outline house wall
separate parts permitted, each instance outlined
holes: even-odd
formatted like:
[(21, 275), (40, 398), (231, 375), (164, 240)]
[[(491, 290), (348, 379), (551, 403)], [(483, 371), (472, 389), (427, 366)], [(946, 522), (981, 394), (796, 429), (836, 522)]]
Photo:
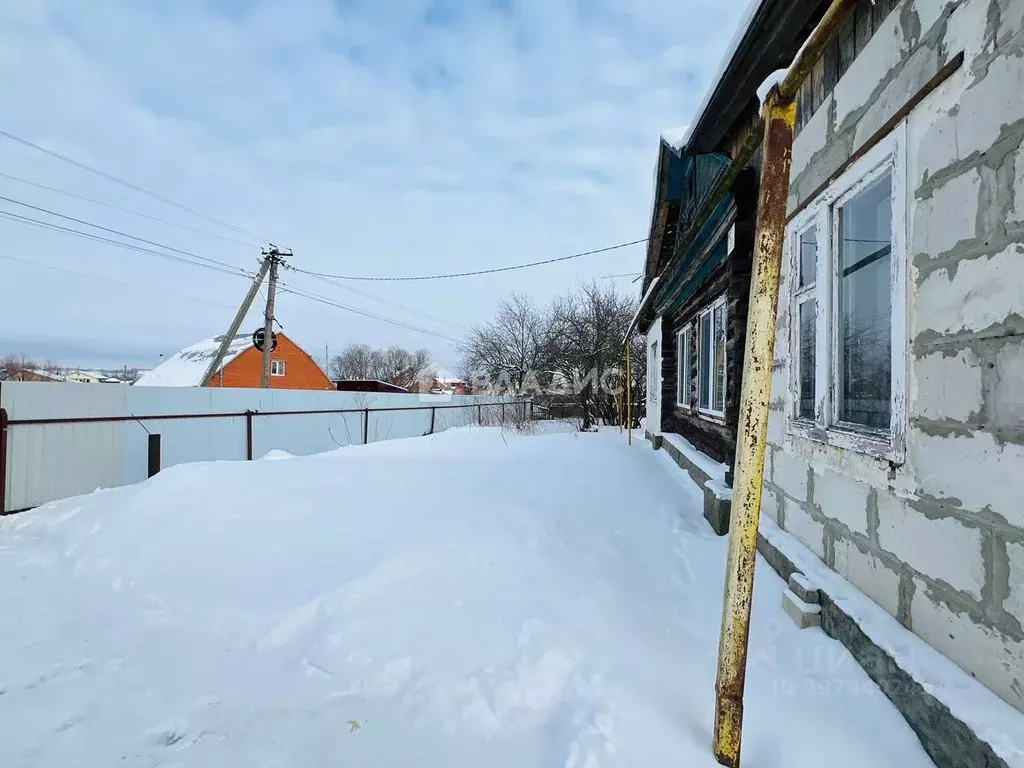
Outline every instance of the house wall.
[(918, 105), (907, 117), (907, 332), (908, 380), (906, 460), (899, 464), (789, 434), (790, 336), (785, 272), (779, 318), (762, 510), (919, 636), (1024, 712), (1024, 403), (1024, 66), (1024, 0), (903, 0), (794, 142), (789, 210), (797, 208), (956, 54), (965, 52), (964, 65)]
[[(335, 385), (310, 356), (284, 334), (278, 333), (278, 348), (271, 354), (272, 360), (285, 360), (285, 376), (270, 376), (270, 389), (311, 390), (335, 390)], [(215, 375), (208, 386), (231, 388), (245, 388), (260, 387), (262, 370), (262, 352), (253, 347), (248, 349), (225, 366), (220, 374)]]

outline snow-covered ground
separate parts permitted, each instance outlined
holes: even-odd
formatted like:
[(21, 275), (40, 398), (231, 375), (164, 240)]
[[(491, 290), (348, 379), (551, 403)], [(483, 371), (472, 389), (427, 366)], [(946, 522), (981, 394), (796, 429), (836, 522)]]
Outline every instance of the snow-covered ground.
[[(710, 749), (725, 540), (714, 537), (701, 516), (701, 491), (642, 439), (629, 448), (619, 433), (522, 435), (470, 427), (429, 437), (352, 447), (315, 457), (174, 466), (145, 483), (56, 503), (0, 522), (0, 766), (326, 766), (488, 768), (715, 765)], [(761, 562), (757, 578), (746, 704), (743, 765), (753, 768), (931, 766), (909, 727), (842, 647), (816, 630), (798, 631), (780, 608), (783, 583)]]

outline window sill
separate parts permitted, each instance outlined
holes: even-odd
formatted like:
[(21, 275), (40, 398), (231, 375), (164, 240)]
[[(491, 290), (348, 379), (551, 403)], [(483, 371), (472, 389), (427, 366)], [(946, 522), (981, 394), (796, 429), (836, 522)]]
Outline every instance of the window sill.
[(889, 433), (876, 430), (862, 430), (840, 426), (824, 428), (814, 422), (792, 419), (787, 430), (787, 436), (809, 440), (836, 448), (866, 455), (893, 464), (901, 465), (904, 460), (903, 454), (893, 446)]
[(725, 412), (715, 412), (699, 408), (694, 411), (702, 418), (717, 424), (725, 425)]

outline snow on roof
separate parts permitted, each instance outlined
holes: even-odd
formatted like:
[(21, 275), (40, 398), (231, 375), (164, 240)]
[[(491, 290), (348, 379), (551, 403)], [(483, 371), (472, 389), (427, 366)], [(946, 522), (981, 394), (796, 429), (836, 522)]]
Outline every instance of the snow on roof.
[[(201, 385), (203, 376), (215, 355), (225, 335), (220, 335), (197, 343), (180, 351), (140, 377), (134, 386), (196, 387)], [(234, 336), (224, 356), (221, 369), (253, 345), (250, 333), (243, 333)]]
[(664, 141), (675, 149), (680, 149), (684, 147), (689, 137), (690, 129), (690, 124), (668, 129), (662, 132), (661, 136)]
[(61, 381), (65, 382), (68, 381), (66, 376), (41, 369), (22, 369), (26, 372), (55, 381)]
[(426, 374), (432, 376), (438, 383), (445, 384), (464, 383), (464, 378), (458, 376), (439, 365), (434, 363), (427, 367)]

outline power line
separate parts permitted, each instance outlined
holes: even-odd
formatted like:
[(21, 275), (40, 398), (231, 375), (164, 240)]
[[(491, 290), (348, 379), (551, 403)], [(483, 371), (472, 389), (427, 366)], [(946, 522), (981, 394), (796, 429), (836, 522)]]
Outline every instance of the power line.
[(464, 332), (470, 332), (469, 327), (416, 309), (388, 299), (344, 284), (335, 280), (315, 275), (310, 275), (315, 279), (335, 286), (342, 289), (403, 310), (412, 314), (443, 324), (453, 327)]
[(0, 135), (21, 144), (68, 163), (83, 170), (90, 172), (108, 180), (170, 205), (240, 234), (251, 238), (259, 242), (265, 242), (269, 240), (249, 231), (204, 213), (152, 191), (64, 155), (0, 129)]
[(490, 269), (455, 273), (429, 275), (392, 277), (388, 276), (376, 277), (341, 275), (316, 272), (295, 268), (294, 271), (318, 277), (342, 280), (367, 281), (412, 281), (445, 279), (490, 274), (516, 270), (565, 261), (582, 257), (615, 250), (646, 242), (650, 238), (644, 238), (606, 247), (555, 258), (522, 264)]
[(161, 252), (74, 229), (24, 216), (7, 211), (0, 210), (0, 217), (26, 224), (112, 245), (129, 250), (153, 255), (162, 258), (227, 274), (251, 277), (254, 274), (238, 267), (223, 268), (215, 263), (198, 262), (168, 253)]
[(335, 301), (323, 296), (293, 288), (281, 281), (282, 293), (288, 293), (320, 303), (397, 326), (440, 338), (458, 344), (459, 340), (447, 335), (370, 312), (352, 307)]
[(179, 249), (165, 244), (139, 237), (114, 229), (102, 226), (89, 221), (65, 215), (54, 211), (0, 195), (0, 200), (16, 204), (34, 210), (87, 226), (133, 240), (205, 261), (230, 269), (235, 269), (233, 265), (196, 254), (190, 251)]
[(143, 218), (159, 223), (215, 238), (225, 241), (251, 247), (252, 243), (235, 238), (196, 228), (130, 209), (122, 207), (96, 199), (80, 195), (58, 188), (36, 182), (9, 174), (0, 172), (0, 176), (17, 182), (111, 209)]
[(0, 253), (0, 259), (16, 262), (49, 270), (116, 284), (136, 290), (140, 289), (169, 296), (223, 307), (232, 308), (230, 305), (208, 299), (165, 291), (136, 283), (129, 283), (105, 276), (70, 269), (40, 262), (32, 261)]

